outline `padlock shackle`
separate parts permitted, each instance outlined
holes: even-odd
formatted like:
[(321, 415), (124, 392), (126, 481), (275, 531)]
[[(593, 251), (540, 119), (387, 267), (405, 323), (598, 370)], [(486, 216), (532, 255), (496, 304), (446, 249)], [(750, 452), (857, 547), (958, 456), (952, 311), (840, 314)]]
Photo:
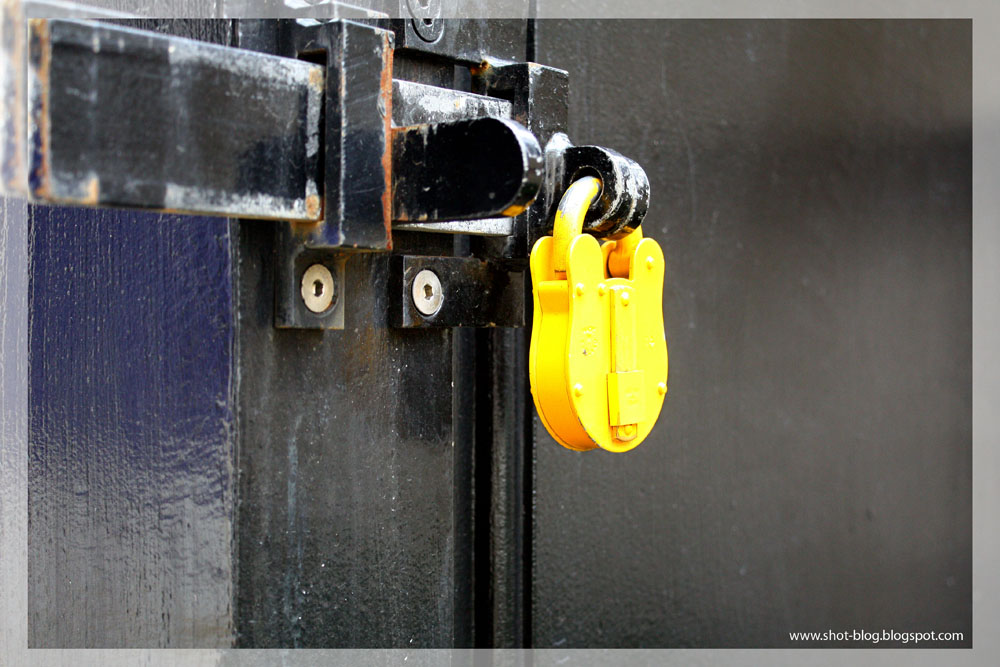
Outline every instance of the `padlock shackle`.
[(608, 255), (608, 275), (612, 277), (629, 278), (631, 270), (631, 263), (636, 249), (643, 237), (641, 226), (636, 228), (625, 237), (611, 242), (615, 245)]
[(560, 200), (556, 213), (553, 231), (553, 270), (558, 273), (565, 273), (567, 269), (567, 255), (571, 241), (581, 234), (585, 217), (589, 209), (601, 191), (601, 180), (592, 176), (585, 176), (573, 182), (567, 189)]

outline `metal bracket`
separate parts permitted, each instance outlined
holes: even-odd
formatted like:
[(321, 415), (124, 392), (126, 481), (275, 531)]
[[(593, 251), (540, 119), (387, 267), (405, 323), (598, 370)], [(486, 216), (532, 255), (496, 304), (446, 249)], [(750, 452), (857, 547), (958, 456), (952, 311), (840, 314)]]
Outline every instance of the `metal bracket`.
[(304, 24), (297, 21), (283, 20), (278, 22), (275, 48), (278, 54), (291, 58), (307, 59), (325, 65), (324, 108), (320, 165), (323, 172), (323, 221), (313, 229), (297, 229), (307, 247), (349, 248), (363, 250), (386, 250), (391, 248), (391, 153), (392, 63), (394, 36), (390, 31), (345, 20)]
[[(429, 257), (402, 255), (392, 257), (390, 317), (390, 324), (397, 327), (524, 327), (524, 273), (509, 271), (495, 264), (468, 257)], [(414, 286), (416, 280), (427, 271), (433, 276), (430, 283)], [(420, 309), (424, 300), (434, 307)]]
[[(302, 243), (291, 226), (279, 226), (276, 236), (274, 286), (275, 307), (274, 324), (277, 329), (343, 329), (345, 305), (345, 264), (350, 254), (323, 249), (311, 248)], [(322, 296), (330, 295), (330, 302), (327, 307), (311, 308), (307, 304), (305, 291), (317, 288)], [(317, 265), (325, 268), (328, 273), (319, 275), (320, 284), (314, 288), (313, 282), (317, 278), (310, 278), (306, 273)]]

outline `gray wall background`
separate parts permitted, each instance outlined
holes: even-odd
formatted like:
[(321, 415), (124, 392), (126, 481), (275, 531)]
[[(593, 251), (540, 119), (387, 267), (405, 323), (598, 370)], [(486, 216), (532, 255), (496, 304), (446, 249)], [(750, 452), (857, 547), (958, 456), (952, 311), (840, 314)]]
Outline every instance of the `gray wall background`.
[(670, 390), (658, 425), (646, 442), (629, 454), (574, 453), (557, 446), (538, 424), (534, 540), (533, 637), (536, 646), (784, 646), (791, 630), (960, 630), (971, 644), (972, 528), (971, 21), (540, 21), (537, 30), (537, 60), (571, 70), (571, 135), (576, 142), (604, 144), (640, 161), (652, 181), (651, 207), (643, 228), (664, 247), (668, 268), (664, 310), (670, 356)]

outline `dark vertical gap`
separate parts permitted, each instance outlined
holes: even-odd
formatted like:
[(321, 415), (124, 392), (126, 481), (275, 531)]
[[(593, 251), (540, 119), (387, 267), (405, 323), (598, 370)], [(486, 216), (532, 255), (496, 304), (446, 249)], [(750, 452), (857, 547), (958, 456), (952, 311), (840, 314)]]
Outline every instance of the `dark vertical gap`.
[[(475, 570), (477, 563), (474, 540), (476, 535), (475, 480), (476, 461), (477, 387), (476, 339), (474, 330), (456, 327), (453, 331), (453, 435), (455, 443), (455, 563), (454, 633), (453, 646), (457, 648), (474, 648), (476, 644), (475, 610), (476, 606), (475, 583), (478, 579)], [(455, 256), (469, 255), (469, 242), (467, 237), (457, 234), (454, 240)]]
[[(534, 18), (527, 19), (526, 36), (526, 62), (536, 62), (536, 22)], [(537, 12), (537, 5), (536, 0), (531, 0), (529, 7), (529, 16), (535, 16)]]
[(521, 566), (523, 637), (522, 647), (528, 648), (532, 647), (533, 573), (534, 498), (535, 481), (534, 476), (534, 405), (530, 390), (528, 366), (530, 339), (530, 329), (532, 322), (532, 299), (530, 278), (526, 277), (525, 284), (525, 301), (527, 309), (524, 334), (519, 341), (522, 351), (519, 367), (522, 376), (519, 380), (521, 400), (524, 406), (521, 423), (522, 465), (522, 509), (523, 507)]
[[(531, 648), (533, 644), (533, 557), (535, 479), (534, 474), (534, 405), (530, 390), (528, 367), (530, 356), (530, 335), (533, 319), (533, 303), (530, 271), (525, 271), (524, 289), (525, 317), (525, 329), (520, 341), (523, 352), (521, 367), (521, 392), (524, 408), (522, 424), (522, 436), (523, 456), (522, 460), (523, 526), (521, 562), (522, 566), (523, 648)], [(528, 18), (526, 30), (526, 61), (536, 62), (537, 53), (536, 36), (536, 19)], [(537, 16), (537, 0), (529, 0), (529, 17)]]
[[(231, 561), (230, 620), (230, 646), (234, 648), (239, 645), (240, 637), (239, 617), (240, 545), (239, 514), (242, 497), (241, 490), (240, 467), (242, 418), (243, 418), (240, 400), (240, 309), (242, 298), (240, 286), (240, 271), (241, 219), (231, 218), (227, 220), (228, 226), (230, 257), (230, 277), (232, 288), (231, 319), (233, 323), (231, 353), (234, 367), (229, 392), (229, 399), (232, 405), (233, 423), (231, 436), (232, 442), (232, 475), (231, 480), (232, 496), (230, 538)], [(238, 19), (228, 20), (228, 34), (225, 43), (233, 47), (239, 47)]]
[[(492, 363), (477, 363), (475, 373), (476, 396), (475, 449), (475, 461), (474, 484), (475, 491), (474, 510), (476, 519), (474, 541), (474, 605), (475, 646), (479, 648), (493, 647), (493, 552), (491, 524), (493, 497), (492, 489), (493, 405), (494, 398), (492, 368)], [(476, 329), (474, 333), (475, 341), (475, 359), (492, 361), (491, 329)]]
[(474, 331), (457, 327), (453, 332), (453, 374), (454, 382), (453, 401), (455, 452), (455, 569), (454, 648), (473, 648), (475, 640), (475, 567), (477, 562), (474, 554), (476, 490), (474, 486), (476, 427), (476, 344)]

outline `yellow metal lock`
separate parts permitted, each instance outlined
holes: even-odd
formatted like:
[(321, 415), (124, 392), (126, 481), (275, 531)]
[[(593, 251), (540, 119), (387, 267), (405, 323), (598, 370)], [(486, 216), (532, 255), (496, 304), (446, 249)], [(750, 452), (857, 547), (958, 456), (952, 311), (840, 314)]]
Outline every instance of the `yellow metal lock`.
[(641, 228), (619, 241), (598, 242), (592, 235), (581, 233), (585, 214), (600, 191), (600, 181), (592, 176), (575, 181), (567, 190), (558, 207), (553, 234), (537, 241), (530, 255), (530, 269), (533, 286), (534, 315), (529, 360), (531, 390), (537, 411), (550, 434), (565, 447), (581, 451), (599, 448), (621, 453), (636, 447), (649, 433), (658, 418), (667, 389), (668, 355), (662, 316), (664, 257), (656, 240), (642, 238)]

